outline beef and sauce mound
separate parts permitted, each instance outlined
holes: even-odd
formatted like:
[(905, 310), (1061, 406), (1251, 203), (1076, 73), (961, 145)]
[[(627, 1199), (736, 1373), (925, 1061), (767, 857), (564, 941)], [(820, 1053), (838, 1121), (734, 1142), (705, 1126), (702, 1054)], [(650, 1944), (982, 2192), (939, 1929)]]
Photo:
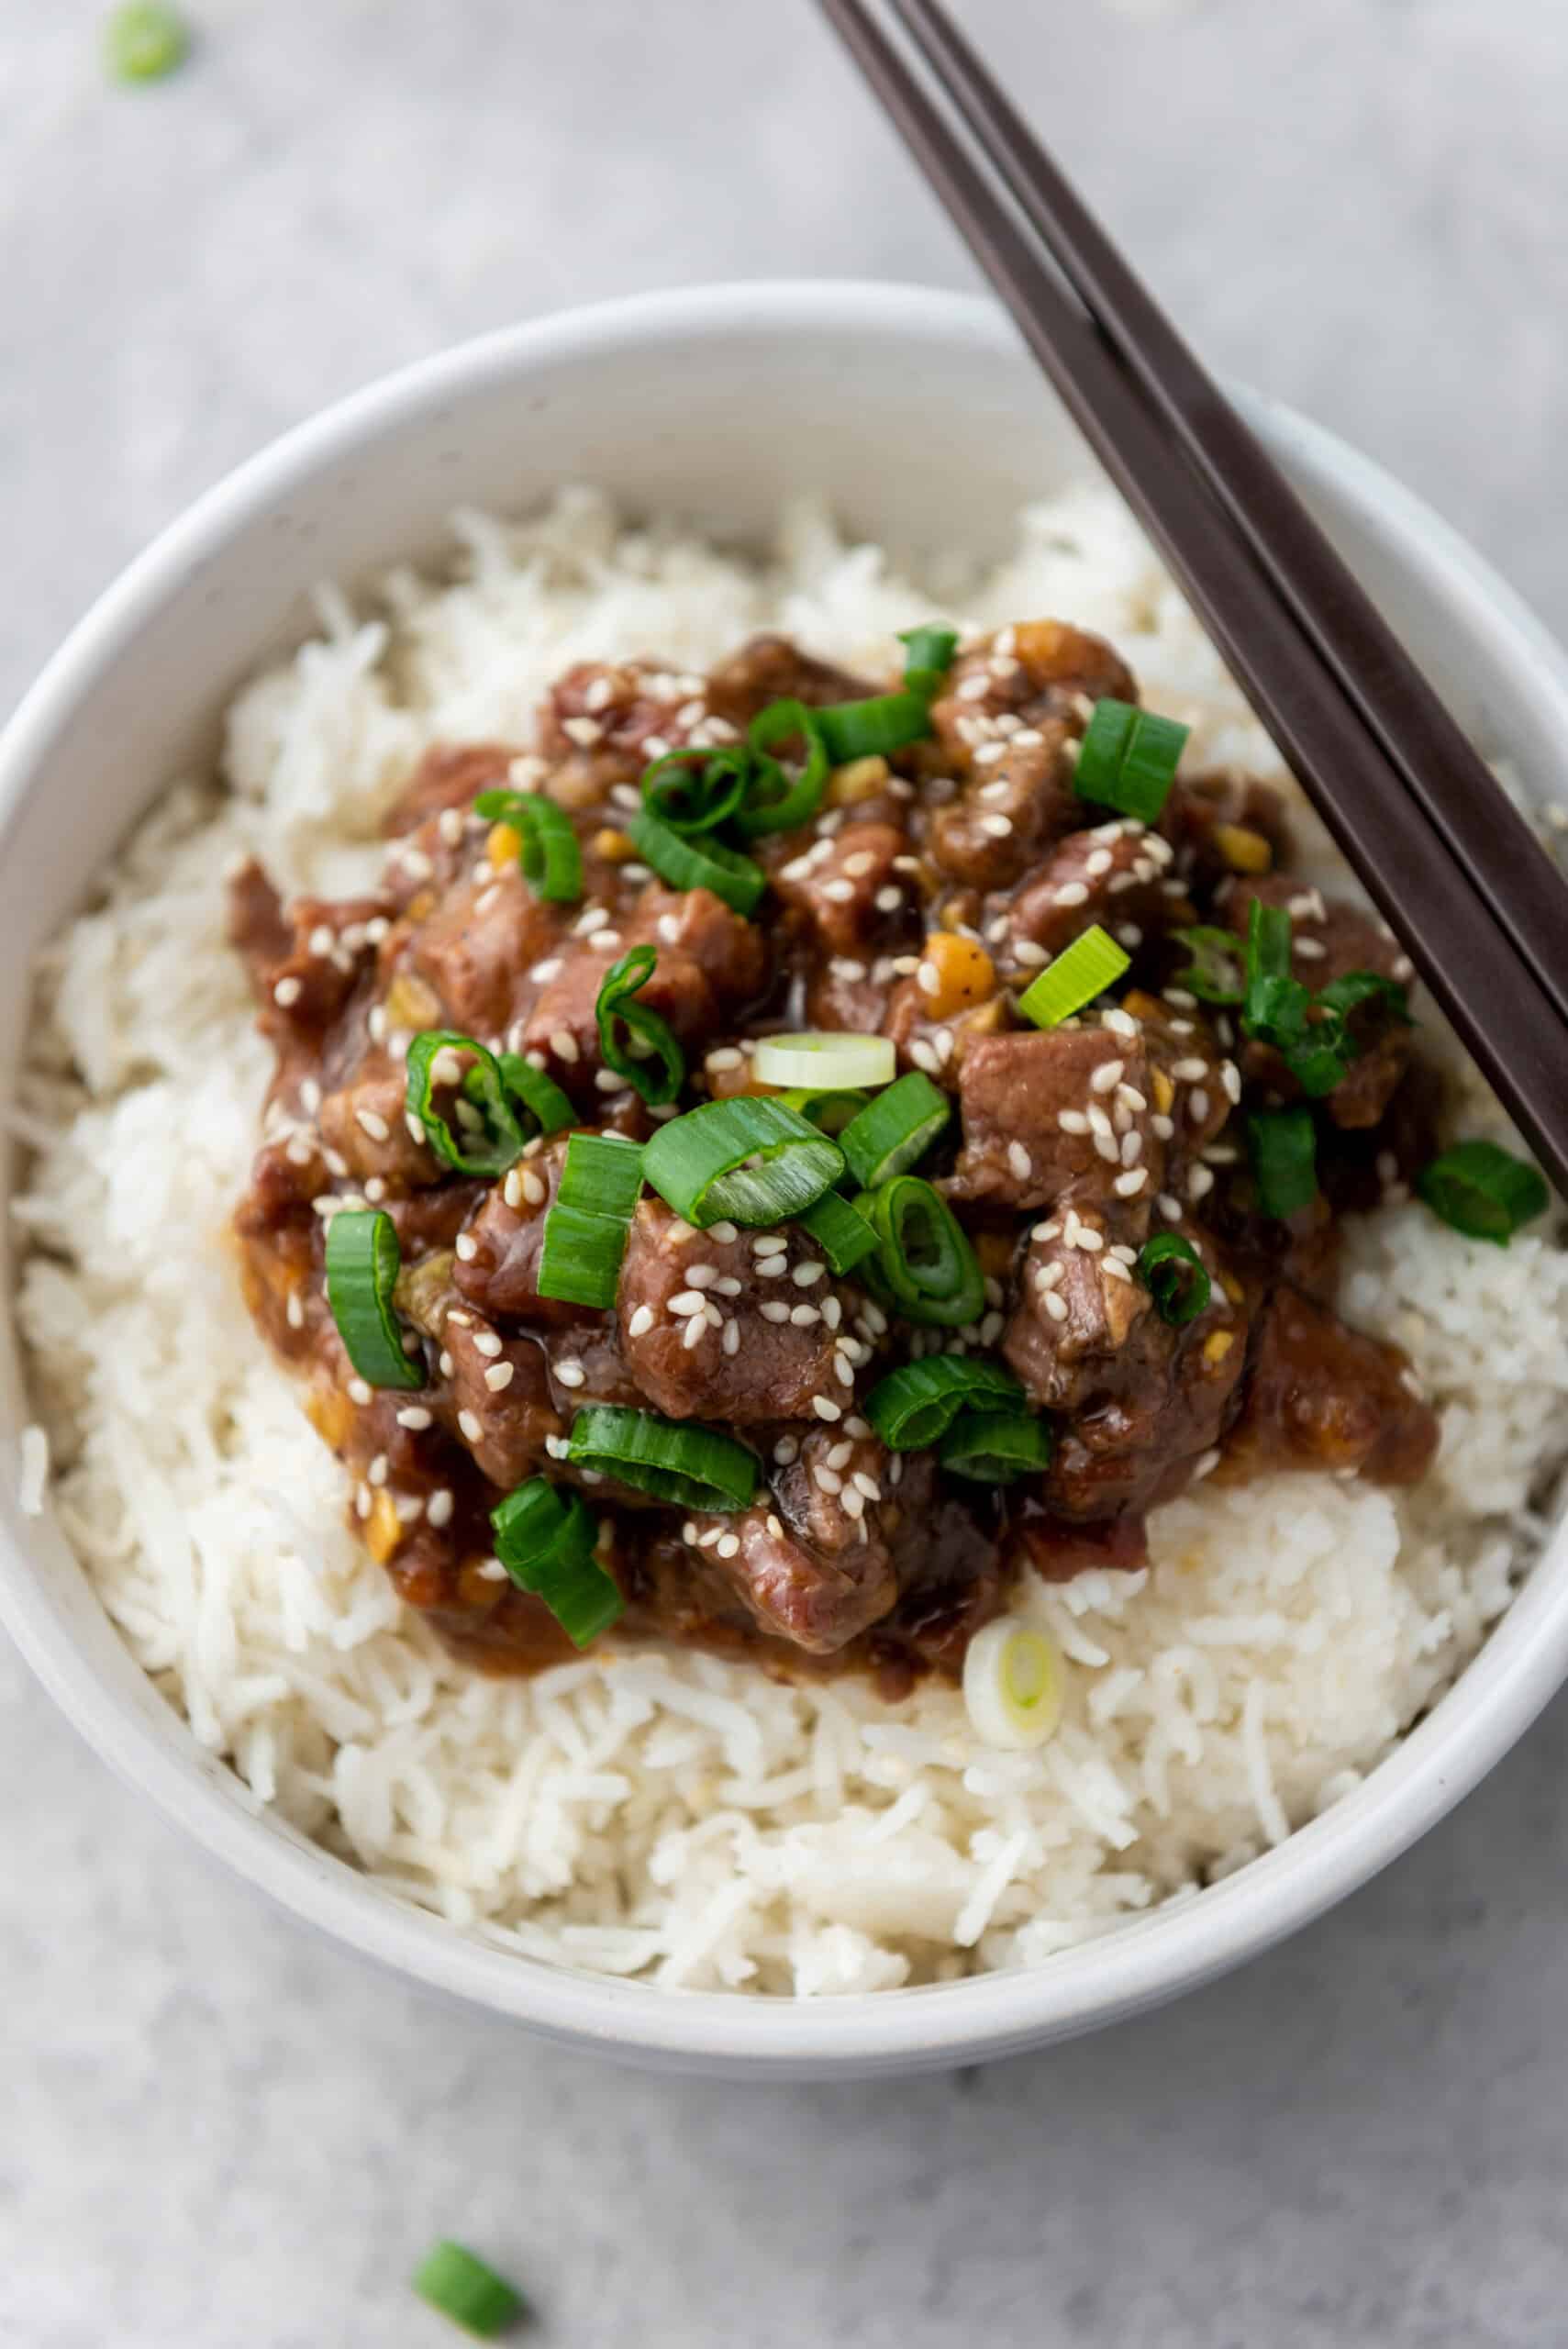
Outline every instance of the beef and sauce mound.
[(1140, 712), (1133, 678), (1106, 642), (1044, 620), (962, 645), (942, 629), (912, 630), (906, 682), (879, 689), (764, 636), (703, 677), (640, 660), (574, 666), (546, 701), (536, 751), (483, 742), (430, 751), (392, 815), (383, 883), (363, 898), (283, 902), (257, 864), (232, 883), (231, 926), (278, 1053), (260, 1155), (236, 1221), (250, 1304), (274, 1351), (307, 1382), (310, 1418), (350, 1470), (362, 1540), (456, 1653), (491, 1671), (527, 1671), (570, 1657), (589, 1636), (675, 1641), (784, 1672), (869, 1671), (895, 1696), (927, 1671), (950, 1675), (1019, 1577), (1140, 1563), (1146, 1514), (1193, 1482), (1298, 1467), (1409, 1484), (1432, 1458), (1438, 1428), (1400, 1353), (1336, 1317), (1337, 1216), (1397, 1195), (1432, 1150), (1433, 1084), (1411, 1053), (1405, 960), (1382, 924), (1294, 877), (1277, 796), (1237, 774), (1177, 774), (1182, 729)]

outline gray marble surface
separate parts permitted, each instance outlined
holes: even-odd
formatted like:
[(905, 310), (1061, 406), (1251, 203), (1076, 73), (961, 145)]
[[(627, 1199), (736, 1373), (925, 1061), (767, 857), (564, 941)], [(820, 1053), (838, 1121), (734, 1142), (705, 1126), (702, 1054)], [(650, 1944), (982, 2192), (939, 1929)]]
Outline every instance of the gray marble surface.
[[(1037, 2060), (925, 2083), (762, 2092), (621, 2076), (425, 2003), (305, 1940), (184, 1850), (81, 1749), (7, 1651), (0, 1670), (0, 2341), (50, 2349), (325, 2349), (448, 2338), (406, 2294), (406, 2271), (435, 2233), (461, 2232), (528, 2283), (542, 2347), (635, 2338), (648, 2348), (1114, 2344), (1116, 2349), (1462, 2349), (1568, 2339), (1562, 1809), (1568, 1714), (1560, 1704), (1461, 1812), (1337, 1915), (1241, 1976), (1162, 2016)], [(965, 262), (801, 0), (189, 0), (201, 46), (177, 83), (130, 95), (103, 87), (87, 0), (0, 0), (0, 702), (9, 702), (83, 604), (159, 525), (262, 440), (372, 374), (476, 329), (598, 294), (725, 275), (824, 273), (969, 282)], [(1568, 629), (1561, 546), (1568, 423), (1568, 8), (1545, 0), (975, 0), (967, 13), (1211, 358), (1318, 413), (1405, 473)]]

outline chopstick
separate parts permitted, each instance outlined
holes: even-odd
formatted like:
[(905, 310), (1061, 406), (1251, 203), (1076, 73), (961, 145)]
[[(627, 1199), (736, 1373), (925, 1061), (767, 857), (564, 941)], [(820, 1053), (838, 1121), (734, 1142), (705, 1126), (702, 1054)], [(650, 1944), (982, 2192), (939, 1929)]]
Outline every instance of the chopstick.
[(1404, 784), (1402, 774), (1296, 618), (1211, 484), (1173, 440), (1168, 428), (973, 160), (861, 0), (821, 0), (821, 5), (1010, 311), (1085, 438), (1151, 534), (1288, 764), (1297, 774), (1340, 845), (1559, 1188), (1568, 1192), (1568, 1030), (1550, 988), (1512, 937), (1500, 901), (1481, 888)]
[(1501, 912), (1564, 1017), (1568, 1019), (1568, 894), (1549, 856), (1291, 486), (1023, 121), (973, 49), (937, 0), (891, 1), (1028, 218), (1146, 397), (1219, 496), (1259, 562), (1474, 884)]

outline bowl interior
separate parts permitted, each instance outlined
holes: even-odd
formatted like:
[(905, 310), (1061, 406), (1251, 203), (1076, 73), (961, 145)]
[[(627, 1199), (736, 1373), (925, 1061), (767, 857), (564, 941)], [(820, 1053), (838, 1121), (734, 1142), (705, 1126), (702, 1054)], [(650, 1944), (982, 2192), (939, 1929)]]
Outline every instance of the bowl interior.
[[(728, 540), (761, 540), (792, 491), (824, 488), (851, 529), (907, 552), (949, 546), (999, 552), (1021, 502), (1060, 487), (1092, 462), (1006, 324), (986, 304), (913, 289), (828, 284), (719, 289), (614, 305), (474, 343), (364, 393), (279, 444), (211, 494), (120, 581), (59, 655), (0, 744), (0, 1049), (14, 1074), (33, 953), (83, 892), (106, 849), (181, 768), (212, 757), (222, 707), (248, 674), (310, 629), (309, 590), (321, 580), (363, 581), (387, 563), (438, 549), (455, 506), (521, 509), (569, 480), (601, 483), (636, 510), (675, 509)], [(1125, 2014), (1217, 1972), (1314, 1914), (1419, 1833), (1512, 1742), (1568, 1667), (1568, 1577), (1559, 1546), (1462, 1684), (1357, 1795), (1232, 1881), (1031, 1975), (796, 2008), (579, 1977), (487, 1949), (402, 1906), (263, 1812), (226, 1768), (202, 1753), (123, 1648), (58, 1532), (17, 1515), (10, 1475), (0, 1486), (0, 1611), (65, 1709), (104, 1753), (217, 1854), (319, 1927), (417, 1979), (631, 2059), (751, 2074), (911, 2068), (996, 2054)], [(1562, 790), (1559, 745), (1568, 731), (1568, 670), (1550, 639), (1465, 548), (1376, 470), (1289, 415), (1251, 402), (1251, 413), (1322, 520), (1486, 751), (1506, 754), (1538, 797)], [(0, 1363), (0, 1425), (10, 1457), (27, 1411), (9, 1330)]]

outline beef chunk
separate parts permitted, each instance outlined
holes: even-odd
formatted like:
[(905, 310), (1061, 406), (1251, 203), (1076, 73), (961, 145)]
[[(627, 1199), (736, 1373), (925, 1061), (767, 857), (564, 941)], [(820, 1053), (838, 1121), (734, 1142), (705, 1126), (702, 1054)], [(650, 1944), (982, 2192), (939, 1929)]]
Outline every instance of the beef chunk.
[(1151, 1296), (1134, 1273), (1138, 1252), (1147, 1234), (1147, 1219), (1120, 1215), (1110, 1220), (1097, 1206), (1073, 1207), (1070, 1194), (1048, 1220), (1035, 1227), (1021, 1272), (1018, 1305), (1004, 1335), (1003, 1353), (1033, 1400), (1052, 1410), (1071, 1409), (1104, 1382), (1106, 1364), (1137, 1333), (1153, 1309)]
[(1051, 1204), (1071, 1183), (1093, 1186), (1088, 1195), (1127, 1199), (1145, 1198), (1160, 1191), (1163, 1172), (1163, 1146), (1154, 1130), (1147, 1059), (1140, 1041), (1108, 1028), (1063, 1027), (1050, 1030), (979, 1037), (971, 1043), (962, 1062), (961, 1084), (964, 1143), (949, 1189), (955, 1199), (1032, 1208)]
[[(1225, 896), (1225, 917), (1240, 936), (1246, 936), (1252, 902), (1285, 908), (1292, 917), (1293, 975), (1314, 992), (1353, 972), (1368, 972), (1403, 985), (1414, 976), (1412, 965), (1387, 928), (1376, 917), (1345, 901), (1329, 898), (1289, 874), (1279, 874), (1239, 881)], [(1330, 1119), (1340, 1127), (1361, 1129), (1377, 1124), (1408, 1065), (1412, 1030), (1373, 1001), (1351, 1016), (1351, 1033), (1368, 1045), (1325, 1102)], [(1278, 1054), (1263, 1044), (1249, 1043), (1243, 1068), (1249, 1080), (1270, 1085), (1283, 1100), (1294, 1097), (1296, 1088)]]
[(500, 1036), (538, 990), (533, 968), (554, 952), (571, 927), (572, 912), (541, 899), (528, 887), (515, 861), (500, 870), (456, 883), (419, 926), (412, 944), (411, 967), (435, 988), (443, 1007), (441, 1023), (484, 1040)]
[(1230, 768), (1199, 775), (1177, 777), (1162, 813), (1159, 828), (1175, 850), (1175, 872), (1210, 887), (1238, 873), (1266, 874), (1288, 853), (1289, 839), (1283, 796), (1272, 786)]
[(479, 793), (506, 785), (515, 752), (502, 744), (483, 743), (457, 746), (435, 745), (424, 754), (411, 779), (383, 822), (384, 835), (393, 838), (413, 833), (449, 810), (467, 815)]
[(441, 1367), (445, 1382), (439, 1406), (443, 1421), (464, 1443), (483, 1475), (495, 1486), (507, 1490), (548, 1463), (547, 1439), (563, 1433), (563, 1420), (551, 1402), (544, 1356), (530, 1337), (506, 1339), (472, 1308), (453, 1303), (443, 1317)]
[(831, 1654), (892, 1609), (899, 1589), (880, 1514), (889, 1493), (890, 1457), (873, 1438), (851, 1440), (823, 1427), (805, 1436), (792, 1463), (773, 1469), (772, 1490), (742, 1513), (695, 1517), (684, 1529), (686, 1541), (727, 1573), (761, 1628), (813, 1654)]
[(622, 1269), (617, 1310), (626, 1364), (650, 1402), (671, 1418), (710, 1418), (741, 1425), (812, 1417), (814, 1397), (844, 1405), (851, 1389), (839, 1375), (846, 1316), (844, 1299), (808, 1237), (791, 1226), (781, 1247), (775, 1234), (758, 1235), (724, 1224), (695, 1233), (657, 1198), (643, 1198), (637, 1209)]
[(1129, 818), (1066, 835), (1007, 900), (992, 900), (984, 930), (1006, 976), (1023, 984), (1092, 925), (1106, 928), (1129, 952), (1138, 951), (1149, 929), (1197, 918), (1177, 885), (1175, 896), (1169, 894), (1168, 876), (1173, 852), (1168, 842)]
[(284, 917), (281, 896), (259, 861), (249, 858), (230, 878), (228, 886), (227, 935), (229, 943), (240, 956), (258, 995), (265, 998), (271, 975), (289, 953), (294, 939), (293, 926)]
[(1232, 1308), (1217, 1286), (1214, 1302), (1202, 1317), (1176, 1330), (1151, 1312), (1139, 1317), (1132, 1338), (1107, 1363), (1104, 1383), (1085, 1392), (1072, 1421), (1061, 1430), (1054, 1456), (1040, 1488), (1047, 1508), (1072, 1520), (1091, 1520), (1146, 1510), (1177, 1493), (1207, 1455), (1218, 1446), (1233, 1414), (1247, 1353), (1243, 1309)]
[(1417, 1482), (1431, 1464), (1440, 1440), (1440, 1425), (1399, 1349), (1351, 1330), (1324, 1306), (1287, 1284), (1277, 1288), (1262, 1315), (1250, 1370), (1245, 1405), (1227, 1451), (1224, 1472), (1230, 1481), (1279, 1468), (1317, 1469), (1337, 1474), (1358, 1474), (1375, 1483), (1398, 1486)]
[(646, 659), (614, 663), (589, 661), (574, 664), (551, 688), (539, 717), (540, 751), (547, 761), (556, 763), (550, 784), (552, 794), (573, 807), (590, 806), (617, 786), (636, 785), (646, 765), (667, 751), (699, 741), (719, 742), (735, 740), (734, 729), (709, 710), (706, 678)]
[(406, 1190), (435, 1184), (442, 1171), (428, 1145), (414, 1140), (406, 1119), (406, 1071), (377, 1052), (361, 1061), (348, 1083), (321, 1100), (318, 1119), (322, 1140), (345, 1163), (350, 1173), (361, 1182), (378, 1177)]
[(775, 892), (792, 918), (792, 930), (821, 954), (869, 959), (881, 952), (895, 951), (895, 941), (906, 935), (911, 898), (908, 877), (897, 869), (897, 861), (908, 852), (905, 834), (892, 823), (851, 822), (780, 863), (772, 874)]
[(603, 1065), (595, 1012), (598, 993), (612, 962), (636, 943), (651, 943), (657, 948), (657, 965), (637, 1000), (663, 1018), (683, 1045), (699, 1046), (761, 990), (767, 954), (762, 933), (705, 888), (677, 893), (651, 883), (628, 915), (570, 941), (542, 966), (548, 974), (519, 1029), (517, 1048), (541, 1055), (558, 1082), (584, 1102), (600, 1097), (595, 1081)]
[(940, 810), (931, 826), (930, 854), (943, 870), (960, 881), (986, 890), (1008, 886), (1025, 874), (1052, 840), (1080, 822), (1084, 807), (1073, 790), (1071, 744), (1081, 737), (1095, 699), (1106, 695), (1136, 700), (1135, 682), (1105, 641), (1060, 622), (1019, 623), (958, 658), (950, 673), (947, 689), (932, 707), (932, 725), (939, 745), (967, 785), (959, 799)]
[(790, 639), (771, 632), (753, 636), (732, 657), (717, 664), (706, 681), (707, 707), (740, 731), (772, 701), (783, 698), (796, 699), (812, 707), (874, 696), (879, 687), (804, 652)]
[(546, 1215), (558, 1192), (567, 1147), (562, 1138), (523, 1159), (486, 1192), (482, 1208), (466, 1228), (462, 1251), (453, 1267), (453, 1280), (463, 1299), (485, 1314), (522, 1318), (539, 1327), (577, 1324), (593, 1318), (587, 1308), (562, 1300), (540, 1298), (537, 1287)]

